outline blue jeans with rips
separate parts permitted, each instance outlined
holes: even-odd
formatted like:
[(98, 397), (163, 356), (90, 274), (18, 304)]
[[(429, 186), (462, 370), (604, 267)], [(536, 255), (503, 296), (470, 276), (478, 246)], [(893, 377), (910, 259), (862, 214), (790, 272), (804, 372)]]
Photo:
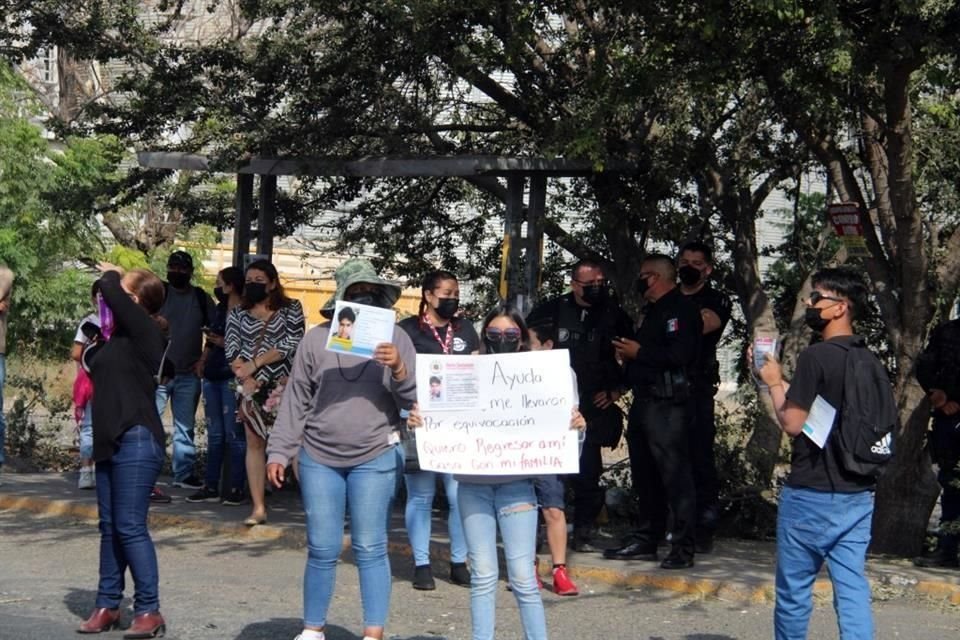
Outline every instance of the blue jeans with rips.
[(118, 608), (123, 597), (125, 571), (129, 567), (134, 583), (134, 615), (159, 610), (158, 582), (159, 577), (156, 553), (147, 525), (150, 494), (162, 466), (164, 454), (163, 448), (146, 426), (133, 426), (121, 436), (116, 453), (110, 459), (96, 462), (96, 487), (99, 515), (99, 528), (101, 535), (99, 581), (95, 607), (113, 609)]
[(405, 522), (412, 548), (415, 566), (430, 565), (429, 548), (430, 544), (432, 507), (436, 489), (436, 480), (438, 476), (443, 480), (446, 497), (449, 504), (448, 527), (451, 544), (451, 562), (462, 563), (466, 561), (467, 553), (457, 498), (458, 484), (452, 474), (423, 471), (413, 474), (405, 474), (404, 478), (407, 492), (407, 501), (405, 509)]
[(179, 373), (165, 385), (159, 385), (156, 392), (157, 410), (162, 415), (169, 399), (172, 405), (173, 423), (173, 445), (172, 466), (175, 481), (182, 481), (194, 475), (196, 454), (195, 435), (196, 416), (201, 390), (200, 378), (191, 373)]
[(389, 609), (392, 579), (389, 559), (387, 537), (391, 508), (398, 484), (402, 463), (397, 447), (392, 447), (374, 459), (358, 465), (345, 467), (331, 467), (315, 461), (304, 448), (299, 453), (300, 484), (307, 525), (308, 556), (304, 577), (304, 627), (324, 627), (335, 585), (337, 563), (342, 549), (345, 510), (349, 506), (352, 551), (359, 575), (364, 627), (384, 627)]
[(547, 636), (544, 608), (534, 572), (538, 510), (533, 481), (529, 478), (499, 484), (479, 484), (460, 482), (458, 496), (471, 571), (471, 612), (473, 640), (493, 640), (496, 635), (496, 588), (499, 571), (497, 551), (497, 532), (498, 526), (502, 539), (509, 581), (518, 606), (525, 640), (545, 640)]
[(776, 600), (774, 622), (776, 640), (801, 640), (807, 638), (808, 624), (812, 609), (812, 592), (815, 579), (822, 565), (826, 561), (833, 587), (835, 612), (836, 610), (841, 640), (872, 640), (874, 632), (871, 608), (871, 589), (865, 574), (865, 558), (871, 535), (871, 526), (874, 504), (874, 492), (838, 493), (786, 486), (781, 493), (777, 525)]
[(208, 446), (205, 479), (206, 488), (218, 489), (220, 474), (225, 454), (229, 456), (229, 486), (224, 487), (225, 492), (235, 489), (242, 491), (246, 475), (245, 470), (246, 440), (243, 424), (236, 420), (236, 394), (230, 387), (231, 380), (205, 380), (203, 382), (203, 394), (205, 413), (207, 420), (207, 441)]

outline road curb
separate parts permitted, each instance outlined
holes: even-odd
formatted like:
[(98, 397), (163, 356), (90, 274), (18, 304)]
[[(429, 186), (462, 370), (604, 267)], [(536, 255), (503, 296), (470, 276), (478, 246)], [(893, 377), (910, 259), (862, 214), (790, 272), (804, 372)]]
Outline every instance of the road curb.
[[(774, 602), (775, 590), (773, 581), (754, 586), (723, 581), (650, 571), (623, 569), (573, 564), (567, 567), (571, 576), (587, 582), (594, 581), (610, 586), (637, 589), (646, 588), (670, 592), (682, 595), (742, 604), (765, 604)], [(241, 539), (276, 543), (288, 548), (301, 549), (306, 546), (305, 532), (270, 525), (246, 526), (241, 523), (227, 523), (211, 522), (183, 515), (151, 510), (149, 517), (150, 527), (187, 530), (198, 534), (227, 536)], [(97, 506), (73, 503), (69, 500), (28, 497), (0, 493), (0, 511), (21, 511), (43, 516), (95, 521), (98, 517)], [(873, 586), (892, 586), (903, 591), (910, 591), (938, 601), (960, 606), (960, 585), (940, 580), (910, 580), (886, 576), (872, 579)], [(394, 556), (412, 557), (412, 549), (407, 542), (389, 541), (388, 552)], [(832, 586), (829, 580), (816, 580), (814, 587), (815, 597), (828, 599), (832, 597)], [(449, 551), (444, 547), (432, 544), (431, 556), (449, 562)], [(541, 563), (540, 572), (543, 577), (550, 577), (550, 563)], [(345, 535), (343, 545), (346, 550), (350, 545), (349, 536)]]

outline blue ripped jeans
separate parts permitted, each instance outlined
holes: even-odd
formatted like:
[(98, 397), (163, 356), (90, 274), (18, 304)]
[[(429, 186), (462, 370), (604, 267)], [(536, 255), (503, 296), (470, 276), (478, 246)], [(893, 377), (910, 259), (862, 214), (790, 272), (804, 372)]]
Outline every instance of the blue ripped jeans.
[(501, 532), (509, 582), (519, 608), (524, 640), (545, 640), (547, 636), (544, 609), (534, 571), (538, 511), (533, 479), (523, 479), (499, 484), (477, 484), (461, 481), (458, 490), (459, 505), (468, 549), (471, 577), (471, 611), (473, 640), (493, 640), (496, 635), (496, 588), (499, 572), (497, 549), (497, 528)]

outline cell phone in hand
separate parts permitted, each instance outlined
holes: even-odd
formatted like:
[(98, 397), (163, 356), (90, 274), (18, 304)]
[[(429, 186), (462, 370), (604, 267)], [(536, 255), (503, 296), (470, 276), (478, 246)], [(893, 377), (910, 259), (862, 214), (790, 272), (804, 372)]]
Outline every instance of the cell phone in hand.
[(87, 321), (82, 324), (80, 329), (82, 334), (91, 342), (102, 340), (102, 333), (100, 327), (91, 321)]

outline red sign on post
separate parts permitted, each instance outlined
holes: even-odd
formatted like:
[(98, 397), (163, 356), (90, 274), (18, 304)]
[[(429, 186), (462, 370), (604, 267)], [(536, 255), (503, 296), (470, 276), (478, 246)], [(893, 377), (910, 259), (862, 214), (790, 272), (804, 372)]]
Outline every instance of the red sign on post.
[(848, 256), (855, 257), (869, 257), (869, 251), (866, 245), (863, 230), (860, 207), (857, 203), (834, 203), (827, 206), (828, 217), (835, 230), (847, 249)]

